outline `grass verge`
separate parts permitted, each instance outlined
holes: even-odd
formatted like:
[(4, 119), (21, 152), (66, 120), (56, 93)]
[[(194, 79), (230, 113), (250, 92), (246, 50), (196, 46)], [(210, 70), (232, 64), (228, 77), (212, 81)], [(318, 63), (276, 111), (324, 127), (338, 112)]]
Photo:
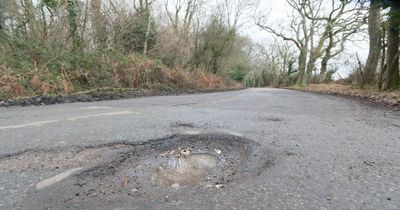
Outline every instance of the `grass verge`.
[(351, 85), (345, 85), (333, 83), (328, 84), (312, 84), (305, 86), (297, 86), (299, 85), (289, 87), (288, 89), (320, 93), (324, 94), (342, 96), (364, 100), (377, 105), (382, 105), (394, 108), (399, 111), (400, 107), (400, 91), (380, 91), (372, 88), (366, 89), (361, 89)]

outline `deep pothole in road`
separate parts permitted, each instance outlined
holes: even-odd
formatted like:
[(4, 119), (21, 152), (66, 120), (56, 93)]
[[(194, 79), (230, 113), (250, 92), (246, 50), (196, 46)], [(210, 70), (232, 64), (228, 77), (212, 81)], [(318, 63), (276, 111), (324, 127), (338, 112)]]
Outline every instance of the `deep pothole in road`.
[(80, 171), (57, 183), (42, 189), (33, 191), (24, 202), (24, 206), (28, 207), (36, 206), (40, 208), (63, 208), (67, 206), (73, 206), (77, 208), (114, 207), (122, 202), (126, 205), (136, 204), (165, 198), (169, 195), (196, 191), (202, 191), (206, 192), (220, 190), (236, 182), (240, 182), (259, 175), (273, 163), (274, 156), (259, 144), (253, 141), (240, 137), (222, 134), (200, 134), (198, 135), (184, 135), (174, 136), (163, 139), (154, 140), (135, 145), (129, 145), (112, 155), (109, 160), (102, 161), (95, 165)]

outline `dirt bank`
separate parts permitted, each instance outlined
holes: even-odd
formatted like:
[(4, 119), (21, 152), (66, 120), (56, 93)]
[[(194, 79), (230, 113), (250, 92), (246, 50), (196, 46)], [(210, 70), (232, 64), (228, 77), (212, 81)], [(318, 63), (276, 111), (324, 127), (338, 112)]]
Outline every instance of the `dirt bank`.
[(189, 94), (204, 93), (219, 92), (243, 89), (240, 87), (230, 87), (232, 88), (210, 89), (170, 89), (166, 90), (160, 89), (113, 89), (115, 88), (107, 89), (98, 89), (74, 94), (54, 95), (50, 95), (29, 97), (16, 99), (0, 100), (0, 107), (21, 106), (39, 106), (46, 105), (67, 103), (82, 102), (89, 102), (111, 100), (116, 100), (121, 99), (142, 97), (151, 96), (157, 96), (174, 95)]

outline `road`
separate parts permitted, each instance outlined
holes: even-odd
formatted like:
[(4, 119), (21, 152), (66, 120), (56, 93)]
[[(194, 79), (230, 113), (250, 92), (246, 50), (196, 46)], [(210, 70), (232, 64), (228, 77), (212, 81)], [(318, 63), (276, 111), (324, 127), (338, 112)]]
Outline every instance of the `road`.
[[(213, 201), (200, 200), (187, 206), (186, 200), (180, 200), (167, 208), (221, 209), (400, 209), (400, 113), (386, 109), (373, 107), (355, 100), (280, 89), (260, 88), (228, 92), (191, 95), (151, 97), (100, 102), (64, 104), (38, 107), (26, 107), (0, 108), (0, 157), (0, 168), (9, 154), (16, 153), (32, 148), (48, 150), (55, 148), (68, 148), (72, 146), (92, 146), (116, 142), (135, 142), (161, 138), (178, 133), (205, 132), (225, 133), (245, 137), (273, 150), (278, 156), (274, 164), (258, 177), (247, 181), (232, 183), (219, 190), (212, 192)], [(0, 204), (0, 209), (17, 208), (39, 181), (54, 175), (55, 171), (15, 170), (0, 170)]]

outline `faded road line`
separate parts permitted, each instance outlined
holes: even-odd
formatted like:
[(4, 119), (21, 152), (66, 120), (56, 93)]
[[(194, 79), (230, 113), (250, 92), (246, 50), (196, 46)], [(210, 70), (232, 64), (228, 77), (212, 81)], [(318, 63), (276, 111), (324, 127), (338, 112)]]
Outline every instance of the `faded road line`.
[(37, 189), (41, 189), (52, 185), (59, 182), (68, 177), (74, 173), (83, 169), (84, 168), (78, 167), (80, 168), (74, 168), (66, 171), (60, 174), (54, 176), (50, 178), (43, 180), (38, 183), (37, 183), (36, 187)]
[[(140, 114), (140, 113), (128, 111), (119, 111), (121, 112), (117, 112), (103, 113), (90, 115), (82, 116), (68, 118), (65, 120), (69, 121), (73, 121), (83, 119), (93, 118), (97, 117), (110, 116), (119, 115), (123, 115)], [(6, 126), (0, 127), (0, 130), (5, 129), (14, 129), (28, 127), (35, 127), (42, 126), (46, 124), (49, 124), (58, 122), (61, 120), (50, 120), (48, 121), (41, 121), (23, 124)]]
[(79, 109), (84, 110), (88, 110), (103, 109), (111, 109), (112, 107), (97, 106), (90, 106), (88, 107), (80, 107)]
[(11, 129), (27, 127), (32, 126), (41, 126), (47, 124), (58, 122), (58, 120), (52, 120), (48, 121), (44, 121), (29, 123), (17, 125), (13, 125), (9, 126), (0, 127), (0, 131), (2, 129)]
[(104, 113), (91, 115), (81, 116), (69, 118), (66, 120), (71, 121), (73, 121), (81, 119), (85, 119), (99, 117), (106, 116), (123, 115), (140, 114), (136, 112), (126, 111), (122, 111), (120, 112), (116, 112)]

